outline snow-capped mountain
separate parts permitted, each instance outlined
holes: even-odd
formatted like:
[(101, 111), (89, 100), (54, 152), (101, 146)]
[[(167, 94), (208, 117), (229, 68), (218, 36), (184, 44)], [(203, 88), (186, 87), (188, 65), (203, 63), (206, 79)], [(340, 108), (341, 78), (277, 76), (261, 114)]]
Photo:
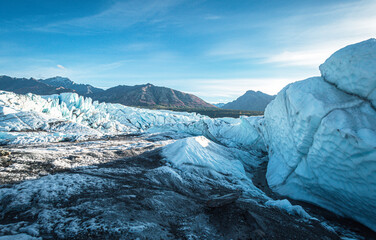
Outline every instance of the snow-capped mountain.
[(216, 107), (206, 102), (194, 95), (178, 91), (170, 88), (155, 86), (151, 84), (147, 84), (143, 85), (129, 86), (120, 85), (109, 89), (99, 94), (91, 94), (87, 96), (102, 102), (119, 103), (128, 106), (156, 106), (173, 107), (196, 108), (211, 108)]
[(227, 109), (245, 110), (254, 111), (264, 111), (266, 107), (275, 97), (258, 91), (249, 90), (246, 93), (235, 100), (226, 104), (225, 104), (220, 108)]
[(50, 78), (43, 80), (39, 81), (47, 84), (51, 86), (59, 87), (63, 87), (66, 89), (72, 89), (79, 94), (85, 96), (91, 94), (100, 93), (104, 91), (103, 89), (94, 87), (88, 84), (78, 84), (67, 78), (57, 76), (57, 77)]

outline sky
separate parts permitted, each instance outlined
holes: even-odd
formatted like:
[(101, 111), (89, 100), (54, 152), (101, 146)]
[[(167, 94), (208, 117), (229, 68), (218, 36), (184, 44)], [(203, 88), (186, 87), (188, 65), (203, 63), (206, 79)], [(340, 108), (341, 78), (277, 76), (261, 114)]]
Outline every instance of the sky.
[(78, 83), (87, 83), (97, 87), (107, 88), (119, 85), (133, 85), (150, 83), (192, 93), (211, 103), (232, 101), (249, 90), (262, 91), (269, 94), (276, 94), (288, 83), (320, 75), (318, 67), (335, 51), (350, 44), (376, 37), (376, 0), (283, 0), (223, 0), (219, 1), (191, 0), (95, 0), (87, 1), (65, 0), (0, 0), (0, 75), (8, 75), (13, 77), (42, 78), (57, 76), (67, 77)]

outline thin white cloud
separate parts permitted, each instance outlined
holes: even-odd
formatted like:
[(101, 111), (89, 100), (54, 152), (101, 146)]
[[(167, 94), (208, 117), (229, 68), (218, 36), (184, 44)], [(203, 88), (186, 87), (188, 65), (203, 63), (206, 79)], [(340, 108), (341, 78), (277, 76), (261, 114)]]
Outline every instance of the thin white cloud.
[[(283, 28), (283, 31), (276, 33), (287, 42), (292, 43), (283, 50), (272, 56), (266, 57), (266, 62), (271, 62), (280, 63), (286, 65), (306, 65), (317, 66), (322, 63), (333, 53), (337, 50), (351, 44), (369, 39), (376, 36), (376, 2), (368, 0), (355, 1), (357, 2), (348, 3), (327, 8), (320, 12), (316, 13), (294, 16), (290, 19), (286, 20), (292, 27)], [(318, 24), (313, 23), (318, 22)]]
[(231, 39), (218, 44), (205, 53), (208, 56), (214, 56), (226, 59), (234, 59), (243, 60), (259, 58), (261, 63), (275, 63), (281, 66), (305, 66), (316, 67), (323, 62), (333, 53), (337, 50), (347, 45), (362, 41), (376, 36), (376, 1), (372, 0), (362, 0), (353, 2), (331, 5), (320, 5), (313, 9), (303, 11), (298, 11), (285, 18), (272, 18), (264, 23), (266, 25), (256, 38), (265, 38), (264, 43), (253, 43), (251, 35), (247, 42), (244, 38), (235, 40)]
[[(247, 90), (261, 91), (265, 93), (273, 95), (278, 93), (283, 87), (292, 82), (303, 79), (301, 78), (236, 78), (232, 79), (189, 79), (184, 81), (192, 83), (189, 88), (182, 89), (177, 85), (175, 86), (172, 81), (168, 86), (173, 88), (177, 88), (180, 90), (194, 94), (200, 97), (209, 102), (218, 102), (218, 98), (222, 101), (228, 102), (234, 100), (245, 93)], [(175, 82), (180, 82), (184, 80), (180, 80)]]
[(57, 67), (60, 69), (64, 70), (67, 69), (63, 66), (59, 64), (57, 64)]
[(271, 56), (267, 58), (262, 62), (265, 63), (278, 63), (282, 66), (309, 66), (316, 67), (320, 65), (322, 63), (329, 57), (332, 52), (324, 49), (325, 50), (311, 51), (295, 51), (293, 52), (287, 51), (277, 54)]
[(46, 26), (36, 28), (35, 30), (51, 32), (66, 32), (73, 33), (72, 31), (76, 28), (77, 33), (94, 32), (110, 30), (119, 30), (127, 28), (137, 23), (141, 22), (158, 23), (162, 21), (161, 19), (168, 10), (181, 2), (182, 0), (175, 1), (173, 0), (156, 1), (150, 0), (132, 0), (125, 2), (120, 1), (114, 3), (111, 7), (97, 14), (91, 16), (53, 23)]

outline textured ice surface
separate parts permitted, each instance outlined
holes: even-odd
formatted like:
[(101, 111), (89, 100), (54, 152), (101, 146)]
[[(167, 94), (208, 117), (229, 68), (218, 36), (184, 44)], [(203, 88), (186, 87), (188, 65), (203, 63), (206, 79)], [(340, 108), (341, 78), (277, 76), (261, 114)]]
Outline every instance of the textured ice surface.
[(23, 233), (21, 234), (10, 235), (4, 236), (0, 236), (0, 240), (42, 240), (42, 238), (37, 237), (33, 237), (27, 234)]
[(263, 117), (241, 117), (237, 119), (231, 118), (218, 118), (214, 119), (201, 116), (198, 120), (186, 122), (178, 122), (175, 124), (169, 124), (156, 126), (148, 130), (150, 132), (173, 131), (186, 133), (197, 136), (202, 135), (213, 141), (218, 142), (230, 147), (235, 147), (248, 150), (265, 150), (265, 145), (263, 140), (259, 133), (258, 127)]
[(376, 40), (370, 40), (358, 44), (349, 46), (337, 52), (320, 67), (324, 77), (317, 77), (287, 85), (266, 108), (263, 128), (265, 140), (269, 148), (269, 161), (267, 171), (267, 179), (270, 187), (279, 193), (297, 199), (314, 203), (330, 210), (338, 214), (353, 218), (376, 231), (376, 113), (370, 102), (369, 94), (376, 85), (376, 69), (375, 65), (376, 47)]
[[(0, 167), (1, 178), (8, 183), (0, 187), (0, 236), (16, 239), (23, 237), (41, 237), (45, 239), (258, 239), (262, 236), (266, 239), (288, 239), (292, 236), (298, 236), (302, 239), (336, 239), (336, 234), (326, 231), (318, 222), (302, 221), (300, 216), (291, 215), (271, 207), (265, 207), (264, 202), (270, 200), (260, 191), (256, 191), (249, 177), (257, 164), (258, 160), (248, 166), (242, 162), (249, 153), (219, 145), (203, 137), (190, 137), (177, 140), (182, 135), (170, 133), (153, 135), (145, 134), (138, 136), (118, 136), (107, 140), (55, 143), (19, 146), (6, 146), (13, 154), (8, 158), (10, 165), (6, 164)], [(161, 155), (164, 150), (172, 154), (178, 144), (187, 154), (176, 152), (181, 158), (166, 158)], [(238, 196), (229, 202), (224, 200), (229, 196)], [(213, 155), (220, 159), (212, 157), (208, 163), (204, 157)], [(229, 164), (236, 161), (235, 167)], [(157, 148), (166, 145), (163, 150)], [(193, 158), (188, 160), (191, 152)]]
[(24, 146), (21, 148), (9, 149), (11, 156), (4, 158), (0, 158), (0, 184), (8, 184), (37, 178), (52, 173), (69, 169), (102, 164), (124, 157), (131, 157), (140, 154), (145, 151), (150, 151), (154, 149), (170, 143), (172, 137), (181, 137), (178, 135), (170, 135), (168, 140), (164, 139), (154, 139), (155, 137), (151, 135), (144, 135), (141, 137), (136, 136), (130, 137), (122, 137), (115, 141), (111, 139), (79, 142), (71, 142), (40, 144), (29, 146)]
[(373, 107), (376, 107), (376, 39), (371, 39), (352, 45), (350, 45), (336, 52), (319, 67), (322, 75), (325, 80), (335, 85), (340, 89), (364, 98), (372, 102)]
[(193, 113), (175, 112), (162, 110), (158, 111), (129, 107), (118, 104), (110, 104), (94, 102), (89, 98), (85, 98), (74, 93), (65, 93), (58, 95), (45, 96), (41, 97), (33, 94), (23, 95), (2, 91), (0, 95), (0, 106), (2, 110), (0, 114), (0, 142), (7, 144), (21, 144), (43, 142), (53, 142), (65, 140), (82, 140), (92, 137), (98, 138), (104, 135), (109, 135), (130, 133), (172, 131), (194, 135), (203, 135), (213, 140), (230, 146), (251, 149), (264, 149), (263, 141), (254, 125), (257, 125), (261, 118), (244, 117), (237, 119), (228, 118), (214, 119)]
[(219, 180), (223, 178), (232, 178), (235, 185), (239, 185), (244, 191), (253, 196), (263, 196), (264, 194), (252, 184), (251, 176), (251, 171), (245, 172), (244, 164), (256, 168), (261, 162), (261, 160), (247, 152), (232, 148), (228, 148), (211, 141), (203, 136), (198, 136), (181, 139), (164, 147), (162, 151), (167, 160), (175, 167), (186, 172), (196, 172), (201, 174), (199, 175), (206, 175)]

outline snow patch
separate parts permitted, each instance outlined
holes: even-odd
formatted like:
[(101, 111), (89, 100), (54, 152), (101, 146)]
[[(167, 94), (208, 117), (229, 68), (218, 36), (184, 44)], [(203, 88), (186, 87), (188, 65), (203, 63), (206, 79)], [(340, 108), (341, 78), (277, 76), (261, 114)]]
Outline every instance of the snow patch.
[(312, 217), (300, 206), (298, 205), (293, 205), (286, 199), (282, 199), (284, 200), (269, 200), (264, 204), (267, 206), (272, 207), (276, 207), (287, 212), (288, 213), (292, 215), (297, 215), (303, 218), (308, 219), (316, 219)]

